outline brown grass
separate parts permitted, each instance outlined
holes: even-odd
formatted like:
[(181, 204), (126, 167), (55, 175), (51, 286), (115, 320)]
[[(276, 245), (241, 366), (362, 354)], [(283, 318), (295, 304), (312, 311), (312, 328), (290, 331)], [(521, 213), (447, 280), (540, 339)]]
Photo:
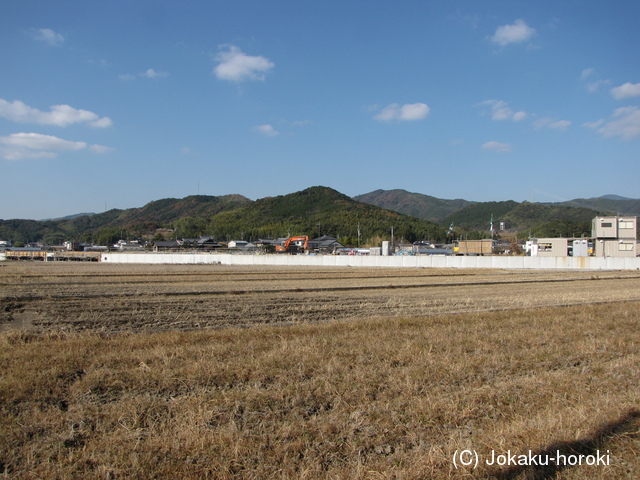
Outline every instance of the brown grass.
[[(456, 300), (455, 307), (480, 308), (482, 296), (493, 291), (509, 310), (453, 313), (430, 311), (419, 317), (402, 315), (402, 309), (412, 305), (405, 293), (436, 292), (442, 286), (412, 289), (392, 289), (398, 300), (389, 295), (383, 317), (349, 318), (283, 326), (107, 334), (94, 328), (88, 332), (43, 328), (8, 329), (0, 337), (0, 472), (9, 478), (285, 478), (289, 479), (564, 478), (640, 478), (639, 449), (640, 406), (639, 303), (633, 302), (596, 303), (606, 285), (638, 281), (618, 271), (621, 278), (598, 282), (588, 279), (555, 284), (556, 298), (541, 282), (538, 297), (593, 303), (566, 307), (545, 307), (532, 301), (534, 308), (521, 308), (523, 299), (509, 303), (496, 285), (471, 286)], [(454, 468), (453, 453), (468, 447), (487, 459), (491, 451), (520, 453), (535, 452), (610, 452), (609, 466), (579, 466), (560, 469), (528, 469), (522, 466), (495, 468), (481, 462), (477, 470)], [(331, 293), (348, 308), (365, 290)], [(23, 301), (23, 315), (50, 305), (43, 300)], [(239, 310), (251, 294), (230, 295)], [(437, 294), (442, 308), (448, 307), (445, 294)], [(599, 284), (599, 292), (587, 291), (586, 285)], [(572, 286), (569, 293), (558, 292), (558, 286)], [(364, 285), (352, 277), (351, 286)], [(92, 298), (84, 307), (94, 309)], [(35, 287), (27, 294), (43, 293)]]
[(568, 272), (432, 269), (276, 268), (262, 267), (188, 266), (88, 264), (13, 262), (0, 267), (0, 329), (22, 328), (33, 332), (84, 331), (113, 332), (152, 331), (266, 324), (280, 324), (374, 317), (418, 316), (457, 312), (470, 312), (580, 304), (608, 301), (640, 300), (639, 272)]

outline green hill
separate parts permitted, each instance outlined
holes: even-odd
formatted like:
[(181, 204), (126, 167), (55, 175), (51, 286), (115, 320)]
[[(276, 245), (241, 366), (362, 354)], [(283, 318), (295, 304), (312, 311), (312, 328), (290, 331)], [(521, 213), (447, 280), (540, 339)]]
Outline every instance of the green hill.
[(452, 223), (459, 229), (472, 229), (489, 232), (490, 224), (492, 218), (495, 231), (499, 231), (500, 223), (504, 222), (506, 230), (524, 232), (535, 237), (560, 237), (587, 236), (591, 235), (591, 221), (596, 216), (607, 212), (586, 208), (565, 206), (556, 204), (544, 204), (525, 202), (505, 201), (507, 202), (483, 202), (468, 206), (442, 220), (442, 224)]
[(433, 223), (356, 201), (328, 187), (312, 187), (302, 191), (283, 196), (263, 198), (254, 202), (240, 195), (214, 196), (192, 196), (181, 199), (164, 199), (151, 202), (143, 207), (123, 210), (115, 209), (99, 214), (52, 221), (18, 220), (0, 220), (0, 239), (26, 243), (40, 241), (51, 244), (59, 244), (67, 240), (92, 242), (102, 244), (110, 244), (121, 238), (135, 238), (153, 235), (156, 229), (161, 227), (174, 229), (177, 238), (211, 235), (220, 240), (270, 238), (294, 235), (307, 235), (311, 236), (328, 235), (344, 238), (346, 243), (357, 244), (359, 227), (362, 244), (373, 237), (389, 238), (393, 226), (395, 238), (410, 241), (427, 239), (441, 242), (445, 236), (443, 228)]
[(607, 195), (602, 197), (585, 199), (576, 199), (566, 202), (559, 203), (561, 205), (596, 209), (602, 211), (608, 211), (623, 216), (640, 216), (640, 199), (632, 199), (621, 197), (614, 195)]
[[(452, 200), (446, 200), (422, 194), (409, 192), (399, 189), (393, 190), (376, 190), (372, 192), (354, 197), (355, 200), (443, 224), (448, 224), (452, 219), (457, 223), (463, 222), (467, 227), (473, 226), (479, 229), (485, 222), (488, 226), (491, 213), (487, 210), (493, 210), (494, 216), (506, 213), (505, 208), (510, 209), (517, 202), (474, 202), (460, 199)], [(631, 199), (614, 195), (606, 195), (601, 197), (584, 199), (578, 199), (557, 203), (544, 203), (539, 205), (581, 208), (608, 214), (640, 216), (640, 199)], [(547, 221), (542, 216), (538, 221)], [(542, 208), (539, 212), (549, 212)], [(487, 209), (481, 205), (487, 203)], [(488, 214), (487, 218), (479, 218)], [(572, 211), (580, 215), (579, 211)], [(458, 212), (462, 216), (455, 216)], [(567, 215), (571, 215), (568, 210)]]
[(100, 243), (100, 233), (108, 233), (108, 237), (120, 238), (126, 234), (131, 237), (136, 237), (153, 232), (158, 227), (171, 227), (180, 219), (191, 216), (210, 217), (226, 210), (237, 208), (253, 201), (240, 195), (212, 196), (199, 195), (186, 197), (182, 199), (169, 198), (151, 202), (143, 207), (126, 209), (114, 209), (98, 214), (75, 216), (54, 220), (39, 221), (18, 219), (0, 220), (0, 239), (14, 242), (43, 242), (54, 245), (67, 241), (91, 241)]
[(433, 222), (439, 222), (445, 217), (473, 203), (469, 201), (460, 199), (451, 200), (441, 199), (431, 196), (418, 193), (414, 193), (399, 189), (393, 190), (376, 190), (372, 192), (354, 197), (354, 200), (361, 202), (371, 204), (383, 208), (395, 211)]
[(489, 231), (492, 215), (494, 219), (494, 223), (518, 206), (518, 203), (514, 201), (506, 201), (502, 202), (482, 202), (469, 205), (445, 217), (440, 221), (443, 225), (452, 223), (456, 226)]
[(389, 238), (393, 226), (395, 238), (410, 241), (429, 239), (441, 242), (445, 237), (444, 229), (433, 223), (357, 201), (331, 188), (317, 186), (298, 192), (282, 196), (263, 198), (250, 205), (221, 213), (212, 217), (207, 230), (210, 234), (221, 239), (228, 239), (242, 235), (246, 239), (283, 237), (298, 235), (320, 236), (327, 235), (345, 239), (346, 243), (357, 244), (358, 228), (360, 229), (362, 243), (374, 237)]
[[(578, 199), (561, 203), (537, 203), (508, 201), (496, 202), (471, 202), (464, 200), (444, 200), (403, 190), (377, 190), (354, 198), (358, 200), (421, 218), (427, 218), (445, 227), (453, 223), (455, 231), (471, 238), (480, 234), (487, 236), (493, 216), (494, 228), (497, 232), (502, 221), (506, 224), (506, 230), (547, 237), (591, 235), (591, 218), (601, 214), (640, 215), (640, 201), (612, 195), (589, 199)], [(470, 233), (475, 230), (477, 235)]]
[(453, 222), (456, 234), (471, 238), (487, 237), (492, 216), (497, 233), (503, 221), (508, 231), (541, 237), (590, 235), (592, 217), (598, 215), (615, 213), (637, 215), (640, 201), (611, 196), (552, 204), (508, 201), (500, 202), (471, 202), (464, 200), (445, 200), (401, 190), (379, 190), (352, 198), (327, 187), (317, 186), (286, 195), (264, 198), (254, 201), (240, 195), (210, 196), (203, 195), (189, 196), (182, 199), (168, 198), (150, 202), (143, 207), (120, 210), (114, 209), (98, 214), (73, 216), (47, 221), (25, 220), (0, 220), (0, 239), (15, 242), (42, 242), (53, 245), (69, 240), (109, 245), (121, 238), (152, 237), (158, 228), (171, 229), (170, 237), (189, 238), (210, 234), (219, 240), (271, 238), (299, 235), (319, 236), (324, 235), (334, 236), (349, 244), (379, 244), (380, 239), (390, 239), (392, 227), (395, 239), (411, 242), (418, 240), (445, 241), (445, 229)]

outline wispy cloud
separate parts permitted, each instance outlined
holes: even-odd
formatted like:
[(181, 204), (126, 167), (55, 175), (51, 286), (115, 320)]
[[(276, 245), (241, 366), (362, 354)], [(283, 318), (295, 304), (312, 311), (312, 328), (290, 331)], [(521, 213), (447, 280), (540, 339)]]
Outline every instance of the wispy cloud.
[(10, 102), (0, 98), (0, 116), (15, 122), (24, 123), (32, 123), (65, 127), (75, 123), (84, 124), (98, 128), (110, 127), (113, 123), (109, 117), (100, 117), (96, 114), (90, 111), (74, 108), (68, 105), (57, 105), (51, 106), (49, 112), (44, 112), (40, 110), (29, 106), (18, 100)]
[(35, 133), (16, 133), (8, 136), (0, 137), (0, 158), (14, 161), (26, 159), (56, 158), (60, 152), (88, 150), (94, 153), (102, 154), (111, 151), (111, 148), (100, 145), (90, 145), (84, 142), (71, 141), (59, 138), (54, 136)]
[(265, 125), (259, 125), (255, 127), (254, 126), (254, 130), (265, 136), (270, 137), (276, 136), (280, 133), (274, 129), (274, 127), (268, 124), (263, 124)]
[(616, 109), (608, 120), (602, 119), (597, 121), (583, 124), (585, 127), (593, 129), (605, 138), (619, 137), (625, 140), (629, 140), (640, 137), (640, 109), (637, 107), (630, 106)]
[(220, 62), (216, 66), (213, 71), (217, 78), (236, 82), (247, 80), (264, 80), (265, 74), (275, 66), (273, 62), (262, 56), (251, 56), (244, 53), (237, 46), (231, 45), (224, 45), (219, 48), (227, 50), (221, 52), (215, 57), (215, 61)]
[(430, 109), (428, 105), (424, 103), (418, 103), (401, 105), (394, 103), (383, 108), (379, 113), (374, 116), (374, 119), (384, 122), (401, 121), (415, 121), (424, 119), (429, 115)]
[(592, 79), (596, 74), (595, 69), (590, 67), (582, 70), (580, 78), (582, 82), (587, 82), (585, 87), (588, 92), (593, 93), (597, 92), (600, 88), (607, 85), (611, 83), (611, 80), (601, 79)]
[(594, 75), (595, 71), (595, 69), (593, 68), (585, 68), (581, 73), (581, 80), (586, 80), (593, 75)]
[(567, 120), (557, 120), (550, 118), (540, 118), (533, 122), (534, 127), (539, 129), (543, 128), (547, 128), (560, 131), (565, 131), (571, 126), (572, 122)]
[(145, 78), (152, 79), (163, 77), (167, 77), (169, 74), (165, 72), (151, 68), (147, 69), (147, 70), (136, 75), (132, 74), (122, 74), (117, 77), (123, 81), (133, 81), (137, 79), (135, 78), (141, 77)]
[(587, 83), (586, 88), (588, 92), (593, 93), (597, 92), (600, 88), (610, 84), (612, 82), (609, 80), (602, 79)]
[(611, 93), (614, 98), (619, 100), (626, 98), (640, 96), (640, 83), (633, 84), (629, 82), (611, 89)]
[(516, 121), (521, 121), (527, 118), (527, 113), (524, 111), (513, 111), (506, 102), (499, 100), (486, 100), (477, 105), (480, 106), (485, 106), (491, 108), (492, 119), (498, 121), (507, 120)]
[(152, 78), (165, 77), (169, 75), (165, 72), (160, 71), (150, 68), (144, 72), (140, 75), (147, 78)]
[(512, 151), (512, 147), (510, 144), (494, 141), (490, 141), (482, 144), (482, 149), (496, 152), (505, 153)]
[(514, 43), (521, 43), (530, 39), (537, 31), (533, 28), (528, 26), (522, 19), (518, 19), (512, 24), (498, 27), (490, 40), (495, 43), (501, 46), (505, 46)]
[(33, 39), (43, 42), (51, 46), (60, 46), (64, 43), (65, 39), (63, 35), (52, 30), (47, 28), (43, 29), (33, 29), (30, 31)]

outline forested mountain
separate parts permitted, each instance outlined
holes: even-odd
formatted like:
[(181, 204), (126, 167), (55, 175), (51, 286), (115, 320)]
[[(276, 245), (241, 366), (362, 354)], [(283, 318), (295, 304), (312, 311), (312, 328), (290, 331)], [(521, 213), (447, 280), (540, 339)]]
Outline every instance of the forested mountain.
[(107, 245), (121, 239), (159, 236), (158, 228), (171, 238), (191, 238), (208, 234), (219, 240), (270, 238), (300, 235), (318, 236), (327, 235), (337, 237), (352, 245), (371, 243), (390, 238), (392, 229), (395, 238), (407, 241), (426, 240), (441, 242), (446, 239), (446, 229), (453, 223), (455, 236), (463, 235), (467, 238), (482, 238), (487, 236), (492, 218), (495, 231), (499, 233), (500, 223), (504, 222), (507, 230), (533, 236), (543, 237), (591, 235), (591, 219), (596, 215), (615, 214), (638, 215), (640, 201), (611, 196), (552, 204), (508, 201), (500, 202), (472, 202), (464, 200), (445, 200), (401, 190), (379, 190), (352, 198), (330, 188), (317, 186), (287, 195), (264, 198), (254, 201), (240, 195), (211, 196), (199, 195), (180, 199), (170, 198), (153, 201), (142, 207), (122, 210), (114, 209), (98, 214), (75, 216), (46, 221), (24, 220), (0, 220), (0, 239), (15, 242), (41, 242), (56, 245), (68, 240)]
[(371, 204), (383, 208), (395, 211), (433, 222), (439, 222), (445, 217), (473, 203), (469, 201), (460, 199), (451, 200), (441, 199), (427, 195), (409, 192), (401, 189), (393, 190), (376, 190), (372, 192), (354, 197), (354, 200), (361, 202)]
[[(451, 219), (455, 219), (456, 223), (463, 221), (465, 226), (469, 227), (474, 226), (478, 228), (484, 219), (471, 220), (476, 217), (472, 204), (480, 205), (478, 213), (485, 209), (481, 204), (487, 204), (488, 208), (496, 209), (493, 215), (500, 215), (506, 213), (504, 209), (518, 202), (475, 202), (464, 200), (446, 200), (422, 194), (409, 192), (399, 189), (392, 190), (376, 190), (372, 192), (354, 197), (356, 200), (439, 223), (443, 225), (448, 224)], [(606, 195), (601, 197), (585, 199), (578, 199), (556, 203), (545, 203), (541, 205), (584, 208), (599, 212), (617, 215), (623, 215), (640, 216), (640, 199), (631, 199), (614, 195)], [(454, 214), (459, 212), (466, 207), (472, 207), (465, 213), (461, 211), (462, 217), (456, 217)], [(488, 226), (490, 215), (486, 221)], [(468, 217), (468, 221), (464, 221), (464, 217)], [(540, 212), (547, 211), (541, 208)]]
[(50, 244), (59, 244), (66, 240), (92, 242), (104, 245), (113, 243), (121, 238), (138, 238), (145, 235), (152, 236), (158, 227), (168, 228), (176, 238), (210, 235), (222, 241), (234, 239), (252, 240), (261, 237), (280, 237), (292, 235), (329, 235), (344, 238), (346, 243), (358, 244), (358, 232), (363, 243), (370, 239), (390, 237), (392, 227), (396, 239), (444, 241), (445, 230), (436, 224), (360, 202), (327, 187), (312, 187), (305, 190), (287, 195), (260, 199), (255, 202), (239, 195), (229, 195), (221, 197), (205, 196), (192, 196), (181, 199), (165, 199), (151, 202), (143, 207), (123, 210), (115, 209), (99, 214), (63, 220), (42, 221), (26, 220), (0, 220), (0, 239), (23, 243), (41, 241)]
[(570, 201), (558, 203), (561, 205), (578, 207), (591, 208), (603, 211), (608, 211), (620, 215), (640, 216), (640, 199), (631, 199), (622, 197), (615, 195), (606, 195), (602, 197), (585, 199), (575, 199)]
[(587, 236), (591, 235), (591, 222), (595, 216), (606, 212), (585, 208), (524, 202), (507, 201), (505, 202), (484, 202), (470, 205), (443, 219), (442, 224), (452, 223), (459, 229), (467, 229), (489, 231), (491, 221), (496, 232), (500, 229), (500, 225), (503, 221), (507, 230), (522, 232), (533, 237), (562, 237)]
[[(365, 243), (375, 238), (389, 238), (393, 227), (395, 238), (410, 241), (432, 239), (436, 241), (445, 241), (445, 230), (433, 223), (357, 201), (331, 188), (318, 186), (309, 188), (302, 191), (282, 196), (264, 198), (238, 209), (222, 212), (210, 218), (205, 225), (201, 225), (207, 233), (221, 239), (241, 238), (248, 239), (283, 237), (301, 235), (317, 236), (326, 235), (337, 237), (344, 243), (357, 244), (359, 230), (361, 242)], [(186, 228), (181, 233), (191, 233)], [(183, 228), (179, 222), (178, 229)]]
[(190, 216), (207, 218), (226, 210), (237, 208), (253, 201), (240, 195), (213, 196), (197, 195), (181, 199), (169, 198), (150, 202), (142, 208), (112, 209), (100, 214), (82, 215), (75, 215), (55, 220), (45, 220), (41, 221), (16, 219), (8, 220), (0, 220), (0, 240), (9, 240), (13, 242), (41, 242), (56, 245), (68, 240), (100, 243), (104, 244), (110, 242), (113, 237), (117, 240), (125, 236), (138, 237), (151, 232), (160, 227), (172, 227), (178, 220)]
[(640, 216), (640, 200), (626, 198), (614, 195), (607, 195), (599, 198), (579, 199), (558, 203), (537, 203), (508, 201), (500, 202), (471, 202), (464, 200), (444, 200), (422, 194), (412, 193), (402, 190), (377, 190), (354, 198), (382, 207), (423, 218), (428, 218), (444, 227), (453, 223), (456, 231), (465, 233), (472, 230), (488, 232), (493, 215), (495, 231), (499, 230), (500, 222), (504, 222), (508, 230), (522, 232), (527, 235), (543, 237), (591, 235), (591, 221), (595, 215), (627, 215)]

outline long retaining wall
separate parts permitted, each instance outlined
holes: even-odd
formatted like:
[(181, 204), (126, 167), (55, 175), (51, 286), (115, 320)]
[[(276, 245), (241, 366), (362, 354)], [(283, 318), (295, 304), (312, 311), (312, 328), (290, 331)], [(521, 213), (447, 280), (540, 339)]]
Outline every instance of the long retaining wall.
[(615, 257), (540, 257), (518, 256), (351, 256), (319, 255), (248, 255), (205, 253), (103, 253), (100, 262), (111, 263), (177, 264), (265, 265), (286, 266), (321, 266), (332, 267), (339, 266), (362, 267), (402, 267), (425, 268), (485, 268), (508, 269), (566, 269), (589, 270), (640, 270), (640, 257), (619, 258)]

